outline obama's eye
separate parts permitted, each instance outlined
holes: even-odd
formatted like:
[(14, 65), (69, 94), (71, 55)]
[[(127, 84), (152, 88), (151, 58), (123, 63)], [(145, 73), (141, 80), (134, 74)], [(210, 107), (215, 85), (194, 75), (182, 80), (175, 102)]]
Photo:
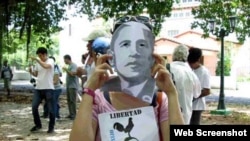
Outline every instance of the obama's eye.
[(140, 48), (147, 48), (148, 46), (147, 42), (144, 40), (138, 40), (137, 42), (137, 46)]
[(126, 40), (124, 41), (123, 41), (119, 44), (121, 48), (122, 47), (129, 47), (131, 43), (130, 41)]

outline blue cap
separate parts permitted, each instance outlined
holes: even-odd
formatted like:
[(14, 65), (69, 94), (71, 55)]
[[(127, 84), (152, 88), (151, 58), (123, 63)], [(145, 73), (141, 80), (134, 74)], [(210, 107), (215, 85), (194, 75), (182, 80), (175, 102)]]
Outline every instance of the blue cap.
[(108, 48), (109, 50), (111, 40), (109, 38), (103, 37), (100, 37), (96, 38), (92, 44), (92, 49), (97, 53), (105, 54), (107, 50)]

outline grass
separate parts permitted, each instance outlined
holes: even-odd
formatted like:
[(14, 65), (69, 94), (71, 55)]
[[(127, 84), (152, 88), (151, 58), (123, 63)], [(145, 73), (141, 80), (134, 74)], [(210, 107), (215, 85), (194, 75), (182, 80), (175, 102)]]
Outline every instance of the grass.
[(230, 110), (230, 114), (228, 115), (219, 115), (211, 114), (210, 111), (216, 109), (218, 104), (217, 102), (211, 102), (207, 104), (209, 110), (205, 111), (203, 114), (202, 122), (205, 124), (239, 124), (250, 125), (250, 105), (240, 104), (227, 104), (226, 107)]
[(237, 78), (237, 82), (250, 82), (250, 76), (238, 76)]

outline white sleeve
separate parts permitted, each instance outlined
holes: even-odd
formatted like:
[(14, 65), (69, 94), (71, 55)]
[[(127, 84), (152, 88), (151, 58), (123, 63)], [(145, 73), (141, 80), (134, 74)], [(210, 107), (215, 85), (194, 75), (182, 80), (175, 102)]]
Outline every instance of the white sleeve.
[(210, 89), (211, 88), (210, 81), (210, 75), (208, 71), (207, 69), (206, 72), (205, 70), (202, 76), (203, 78), (202, 79), (202, 83), (201, 81), (202, 88), (206, 88)]
[(193, 90), (194, 88), (194, 92), (193, 96), (194, 98), (198, 98), (200, 96), (201, 92), (202, 88), (201, 90), (201, 85), (200, 81), (196, 75), (196, 74), (193, 73), (194, 85)]

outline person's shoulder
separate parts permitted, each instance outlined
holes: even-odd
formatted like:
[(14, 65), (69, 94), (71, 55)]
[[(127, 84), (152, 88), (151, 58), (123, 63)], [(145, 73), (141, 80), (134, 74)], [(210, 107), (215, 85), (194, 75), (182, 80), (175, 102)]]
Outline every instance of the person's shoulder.
[(54, 60), (50, 58), (48, 58), (47, 61), (47, 63), (54, 64)]
[(95, 90), (95, 96), (94, 103), (96, 103), (98, 105), (103, 105), (104, 104), (106, 100), (105, 100), (103, 91), (99, 89)]
[(77, 67), (78, 65), (76, 63), (72, 62), (71, 65), (72, 66)]
[(202, 65), (201, 68), (201, 69), (204, 74), (208, 74), (209, 76), (210, 73), (208, 68)]

